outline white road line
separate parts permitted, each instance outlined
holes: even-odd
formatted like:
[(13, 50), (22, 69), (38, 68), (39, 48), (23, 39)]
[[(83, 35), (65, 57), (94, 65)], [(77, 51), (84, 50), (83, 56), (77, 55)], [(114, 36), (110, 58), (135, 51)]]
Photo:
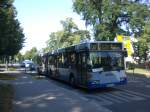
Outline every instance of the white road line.
[(119, 103), (130, 102), (134, 100), (135, 101), (145, 100), (146, 98), (150, 98), (150, 96), (148, 95), (146, 95), (142, 93), (132, 91), (128, 90), (121, 90), (123, 91), (118, 91), (106, 93), (91, 95), (86, 95), (85, 97), (89, 99), (98, 101), (99, 104), (104, 105), (111, 105), (115, 103)]
[(134, 100), (139, 101), (140, 100), (144, 100), (145, 98), (129, 93), (125, 92), (114, 92), (114, 94), (118, 95), (125, 98), (130, 100)]
[(103, 98), (107, 100), (111, 100), (113, 102), (119, 103), (123, 103), (123, 102), (115, 98), (107, 96), (106, 94), (101, 94), (103, 95), (98, 95), (98, 96)]
[(97, 102), (101, 105), (112, 105), (113, 103), (113, 102), (98, 96), (90, 95), (86, 95), (86, 97), (92, 99), (90, 100), (94, 100), (99, 101)]
[(128, 90), (123, 90), (123, 91), (134, 94), (139, 96), (143, 96), (147, 98), (150, 98), (150, 96), (142, 93), (132, 91)]
[(126, 102), (130, 102), (130, 100), (124, 98), (117, 95), (117, 96), (111, 93), (105, 93), (105, 95), (107, 95), (109, 97), (120, 100)]
[(150, 88), (150, 85), (146, 85), (146, 88)]

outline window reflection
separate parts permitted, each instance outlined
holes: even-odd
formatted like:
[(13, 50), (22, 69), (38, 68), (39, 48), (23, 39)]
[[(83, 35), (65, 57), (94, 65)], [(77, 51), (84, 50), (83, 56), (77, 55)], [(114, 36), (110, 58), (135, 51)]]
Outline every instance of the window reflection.
[(89, 55), (88, 64), (88, 68), (91, 69), (100, 68), (104, 68), (104, 70), (112, 70), (123, 69), (124, 67), (123, 57), (121, 52), (91, 52)]

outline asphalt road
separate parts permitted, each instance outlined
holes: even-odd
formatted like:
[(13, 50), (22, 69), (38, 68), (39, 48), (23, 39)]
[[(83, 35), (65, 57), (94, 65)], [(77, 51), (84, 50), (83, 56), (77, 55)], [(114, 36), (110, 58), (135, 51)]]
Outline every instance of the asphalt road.
[[(25, 75), (19, 73), (20, 78), (12, 82), (16, 85), (15, 88), (17, 91), (15, 97), (16, 95), (15, 104), (14, 102), (17, 111), (14, 112), (18, 112), (22, 111), (23, 112), (22, 109), (26, 108), (31, 110), (31, 112), (40, 112), (44, 110), (46, 111), (49, 110), (54, 111), (62, 109), (57, 107), (62, 107), (62, 104), (66, 104), (65, 105), (64, 111), (66, 112), (66, 110), (71, 111), (73, 105), (69, 103), (67, 99), (73, 99), (73, 101), (78, 99), (78, 103), (77, 101), (73, 104), (78, 104), (80, 103), (79, 107), (83, 110), (82, 111), (78, 111), (76, 112), (81, 112), (89, 110), (90, 111), (94, 109), (100, 110), (103, 112), (150, 112), (150, 77), (135, 75), (128, 75), (128, 84), (126, 85), (109, 88), (95, 90), (88, 92), (80, 88), (73, 88), (67, 84), (54, 80), (48, 78), (39, 80), (35, 80), (34, 78), (31, 78), (31, 75), (23, 76)], [(55, 103), (52, 103), (48, 101), (52, 99), (49, 99), (45, 101), (45, 98), (50, 98), (58, 95), (59, 96), (60, 93), (64, 93), (64, 97), (58, 97)], [(38, 98), (38, 102), (36, 97), (37, 95), (39, 96), (43, 95), (45, 90), (49, 92), (48, 93), (47, 96), (42, 97)], [(36, 98), (32, 100), (23, 100), (29, 97), (30, 98)], [(40, 104), (45, 104), (44, 106), (42, 105), (42, 109)], [(32, 72), (30, 72), (26, 74), (32, 74)], [(53, 105), (51, 109), (50, 109), (50, 105)], [(29, 104), (32, 105), (29, 109)], [(34, 91), (31, 90), (34, 88)], [(63, 102), (67, 102), (68, 103), (63, 103)], [(32, 110), (35, 109), (35, 111)], [(41, 88), (43, 89), (38, 89)], [(67, 109), (69, 108), (70, 110)]]
[[(6, 81), (5, 83), (11, 83), (14, 89), (13, 106), (13, 112), (112, 112), (110, 111), (104, 107), (96, 104), (97, 103), (91, 102), (87, 102), (87, 99), (86, 99), (76, 92), (65, 88), (61, 86), (59, 86), (51, 80), (47, 79), (43, 77), (34, 77), (38, 75), (28, 75), (29, 71), (28, 73), (19, 73), (13, 74), (17, 76), (17, 79), (13, 81)], [(33, 74), (34, 74), (33, 72), (31, 73)]]
[(90, 92), (88, 92), (80, 88), (73, 88), (66, 84), (49, 79), (51, 81), (57, 85), (58, 85), (63, 88), (70, 90), (76, 93), (77, 93), (86, 99), (87, 99), (88, 102), (94, 102), (98, 105), (103, 106), (103, 107), (108, 109), (113, 112), (150, 112), (150, 78), (144, 76), (132, 75), (128, 75), (128, 83), (127, 85), (119, 86), (111, 88), (95, 90)]

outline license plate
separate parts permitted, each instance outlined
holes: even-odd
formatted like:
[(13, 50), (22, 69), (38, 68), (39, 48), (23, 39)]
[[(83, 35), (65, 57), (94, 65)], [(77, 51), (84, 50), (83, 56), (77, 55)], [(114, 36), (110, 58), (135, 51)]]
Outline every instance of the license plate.
[(112, 76), (114, 74), (110, 73), (106, 73), (108, 74), (105, 74), (105, 76)]
[(115, 85), (113, 84), (108, 84), (107, 87), (113, 87)]

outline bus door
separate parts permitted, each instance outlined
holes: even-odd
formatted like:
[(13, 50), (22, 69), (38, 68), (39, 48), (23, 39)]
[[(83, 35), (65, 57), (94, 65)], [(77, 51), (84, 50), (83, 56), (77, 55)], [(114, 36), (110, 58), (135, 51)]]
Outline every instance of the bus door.
[(78, 76), (78, 79), (79, 83), (84, 85), (86, 82), (86, 77), (87, 71), (86, 66), (87, 62), (86, 64), (87, 58), (86, 53), (82, 52), (83, 53), (78, 53), (78, 54), (77, 58), (78, 56), (77, 64), (77, 70), (78, 74), (77, 72)]

